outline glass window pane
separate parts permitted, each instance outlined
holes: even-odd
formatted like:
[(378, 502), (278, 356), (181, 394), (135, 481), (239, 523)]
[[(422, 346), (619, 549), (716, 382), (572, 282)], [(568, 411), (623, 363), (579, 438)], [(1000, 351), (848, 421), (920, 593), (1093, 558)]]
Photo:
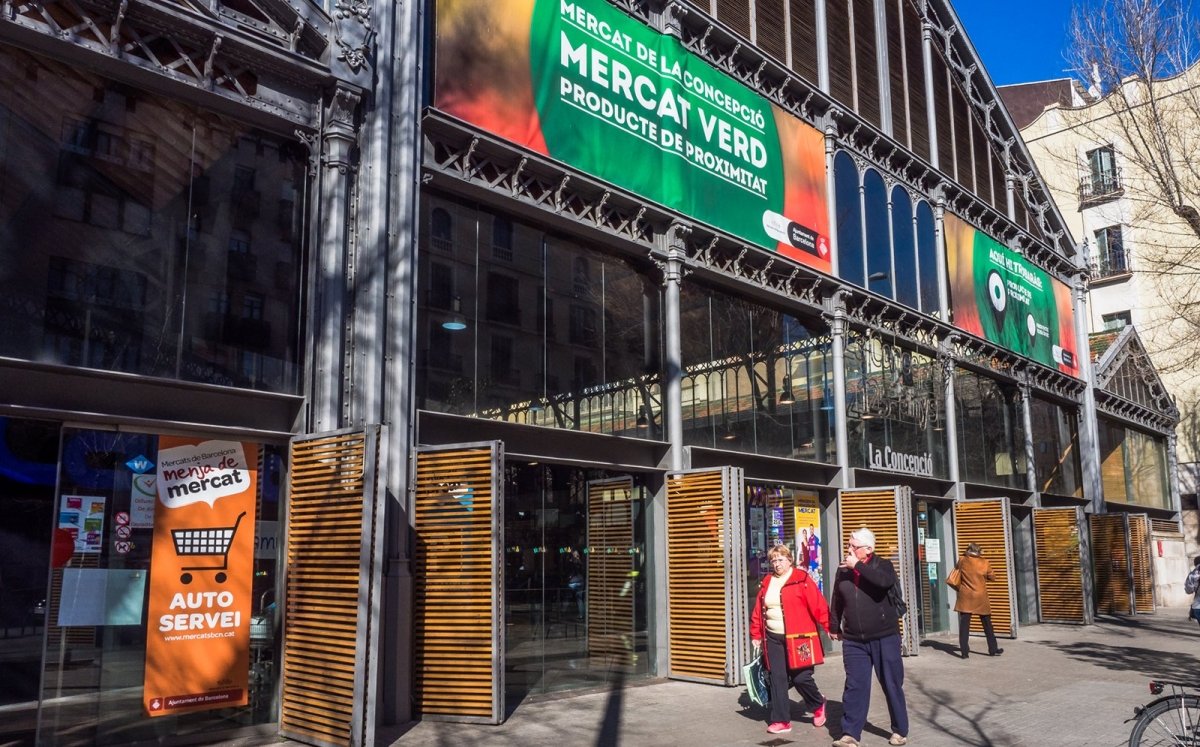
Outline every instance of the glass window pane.
[(864, 173), (864, 200), (867, 258), (867, 273), (868, 289), (885, 297), (893, 298), (893, 273), (886, 189), (882, 177), (875, 170), (869, 169)]
[(918, 273), (918, 264), (914, 243), (914, 226), (911, 202), (907, 192), (898, 186), (893, 188), (891, 200), (892, 220), (893, 253), (895, 260), (895, 268), (896, 300), (914, 309), (919, 308)]
[(917, 259), (919, 271), (920, 310), (931, 315), (940, 316), (939, 284), (937, 266), (937, 247), (934, 216), (929, 204), (922, 200), (916, 204), (916, 229)]
[(859, 174), (852, 158), (842, 151), (835, 158), (835, 198), (837, 221), (837, 250), (839, 275), (848, 282), (865, 287), (865, 263), (863, 255), (861, 198)]
[[(83, 67), (68, 67), (10, 48), (0, 50), (0, 123), (0, 167), (6, 185), (0, 195), (0, 268), (0, 293), (7, 301), (0, 306), (0, 355), (69, 365), (280, 392), (297, 392), (305, 336), (297, 320), (303, 252), (301, 213), (308, 158), (299, 142), (271, 135), (210, 112), (116, 84)], [(207, 301), (218, 291), (230, 299), (226, 309), (212, 311)], [(248, 294), (262, 299), (257, 316), (244, 314)]]

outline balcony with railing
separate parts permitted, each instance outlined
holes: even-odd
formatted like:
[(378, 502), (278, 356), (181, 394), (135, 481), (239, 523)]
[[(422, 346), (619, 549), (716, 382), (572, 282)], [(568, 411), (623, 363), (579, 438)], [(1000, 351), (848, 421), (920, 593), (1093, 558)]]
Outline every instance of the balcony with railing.
[(1110, 169), (1088, 173), (1080, 178), (1079, 189), (1079, 199), (1081, 208), (1115, 199), (1124, 193), (1124, 189), (1120, 169), (1114, 166)]
[(1099, 242), (1090, 259), (1090, 268), (1093, 281), (1122, 277), (1131, 274), (1131, 269), (1128, 256), (1122, 242), (1118, 239), (1110, 242)]

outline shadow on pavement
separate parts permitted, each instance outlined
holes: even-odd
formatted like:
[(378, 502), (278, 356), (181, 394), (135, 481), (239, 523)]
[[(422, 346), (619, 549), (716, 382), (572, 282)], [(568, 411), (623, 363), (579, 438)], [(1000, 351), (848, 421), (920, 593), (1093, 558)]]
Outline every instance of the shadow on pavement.
[(1200, 658), (1180, 651), (1167, 652), (1134, 646), (1122, 646), (1083, 641), (1065, 642), (1046, 642), (1042, 644), (1055, 649), (1077, 660), (1115, 671), (1140, 673), (1150, 677), (1190, 681), (1196, 680), (1200, 665)]
[[(997, 739), (995, 735), (984, 734), (981, 724), (986, 720), (985, 716), (993, 709), (989, 706), (980, 706), (976, 713), (969, 713), (955, 705), (955, 694), (950, 690), (928, 687), (918, 682), (911, 685), (929, 702), (934, 704), (932, 712), (921, 718), (924, 723), (940, 734), (954, 737), (959, 743), (976, 747), (1016, 747), (1018, 741), (1010, 739)], [(952, 649), (957, 656), (957, 646)]]

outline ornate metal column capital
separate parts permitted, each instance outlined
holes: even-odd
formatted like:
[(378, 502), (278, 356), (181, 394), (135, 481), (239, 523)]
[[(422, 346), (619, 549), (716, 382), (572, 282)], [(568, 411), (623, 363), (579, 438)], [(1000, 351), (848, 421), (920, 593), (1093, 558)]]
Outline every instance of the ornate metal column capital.
[(369, 80), (373, 53), (373, 44), (376, 34), (371, 17), (371, 0), (338, 0), (334, 8), (333, 17), (334, 42), (337, 48), (336, 60), (345, 67), (356, 81), (363, 77)]
[(358, 126), (358, 111), (362, 98), (360, 93), (347, 87), (339, 85), (334, 91), (327, 102), (326, 109), (325, 127), (322, 136), (324, 143), (324, 155), (323, 162), (327, 168), (336, 170), (340, 175), (347, 175), (353, 168), (354, 148), (357, 142)]

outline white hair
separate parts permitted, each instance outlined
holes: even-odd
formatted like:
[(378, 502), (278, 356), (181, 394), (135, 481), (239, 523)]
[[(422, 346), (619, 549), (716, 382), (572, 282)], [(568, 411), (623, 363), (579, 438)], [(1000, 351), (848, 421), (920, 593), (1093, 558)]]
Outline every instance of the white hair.
[(857, 544), (871, 549), (875, 549), (875, 534), (866, 527), (862, 527), (852, 532), (851, 537)]

